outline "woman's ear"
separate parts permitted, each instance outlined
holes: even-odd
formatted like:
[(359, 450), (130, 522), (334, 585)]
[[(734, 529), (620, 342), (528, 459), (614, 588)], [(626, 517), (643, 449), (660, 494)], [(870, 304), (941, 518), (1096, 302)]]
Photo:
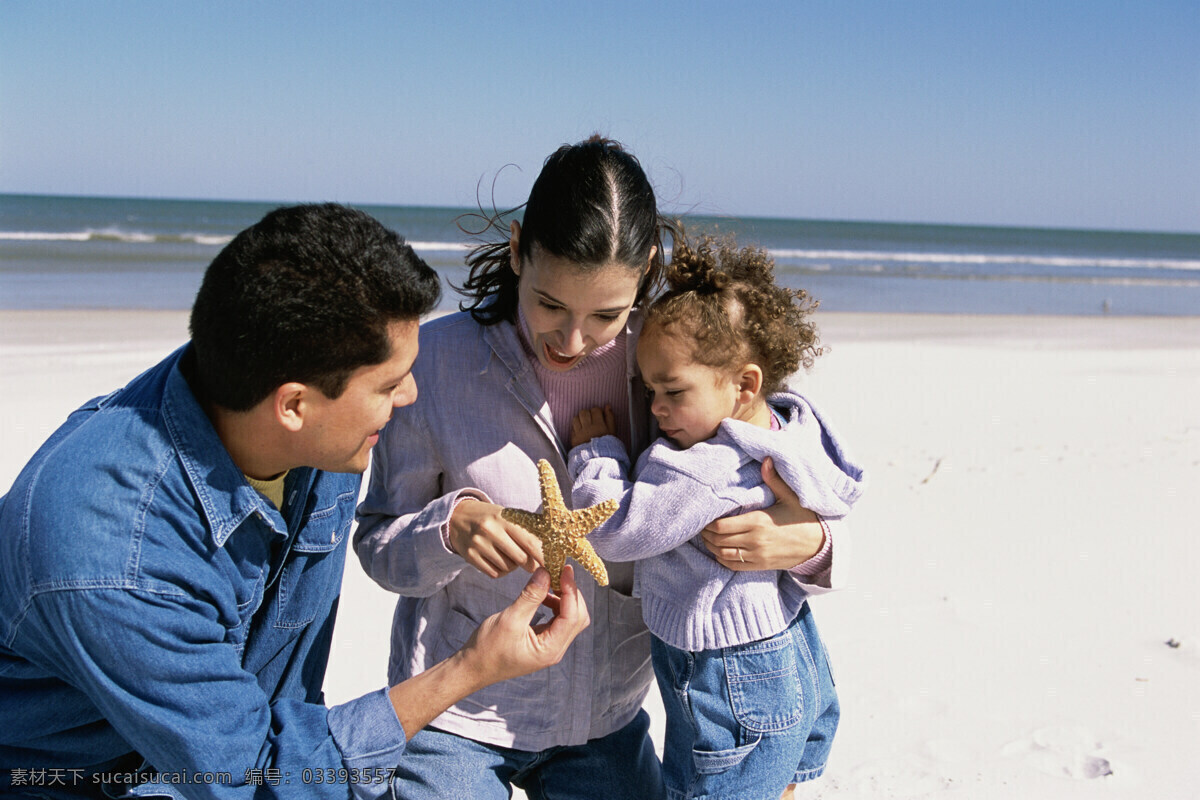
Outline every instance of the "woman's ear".
[(654, 259), (657, 253), (658, 249), (658, 245), (652, 245), (647, 261), (647, 263), (643, 274), (648, 273), (653, 265)]
[(510, 251), (510, 266), (515, 275), (519, 277), (520, 273), (519, 252), (519, 242), (521, 230), (521, 226), (517, 220), (512, 220), (510, 227), (510, 239), (509, 243)]
[(738, 380), (739, 401), (750, 404), (758, 397), (762, 390), (763, 384), (763, 371), (757, 364), (749, 363), (743, 367)]

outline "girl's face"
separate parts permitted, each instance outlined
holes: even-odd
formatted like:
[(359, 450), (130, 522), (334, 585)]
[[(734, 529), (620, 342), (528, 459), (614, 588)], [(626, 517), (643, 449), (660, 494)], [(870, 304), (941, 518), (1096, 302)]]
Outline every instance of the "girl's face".
[(661, 433), (683, 449), (715, 436), (722, 419), (741, 416), (743, 409), (741, 387), (734, 374), (693, 362), (690, 341), (656, 327), (646, 327), (637, 343), (637, 360), (644, 382), (651, 395), (651, 411), (657, 420)]
[(642, 272), (615, 261), (586, 271), (574, 263), (545, 252), (535, 245), (530, 256), (522, 261), (517, 254), (518, 227), (515, 222), (512, 246), (513, 271), (519, 276), (518, 302), (529, 328), (532, 347), (540, 362), (549, 370), (568, 371), (593, 350), (610, 342), (623, 330), (635, 299)]

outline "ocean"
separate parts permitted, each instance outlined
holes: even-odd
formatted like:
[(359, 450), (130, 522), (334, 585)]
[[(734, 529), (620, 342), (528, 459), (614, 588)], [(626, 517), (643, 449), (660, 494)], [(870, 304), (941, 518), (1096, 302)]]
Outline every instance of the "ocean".
[[(740, 243), (765, 248), (775, 258), (780, 282), (809, 291), (823, 310), (927, 313), (1200, 316), (1200, 234), (1181, 234), (696, 216), (684, 219), (688, 232), (732, 233)], [(278, 204), (249, 202), (0, 195), (0, 309), (73, 309), (92, 308), (189, 309), (205, 267), (227, 241)], [(473, 209), (360, 205), (402, 236), (446, 281), (443, 309), (456, 309), (459, 297), (451, 287), (466, 278), (463, 257), (475, 242), (455, 221)]]

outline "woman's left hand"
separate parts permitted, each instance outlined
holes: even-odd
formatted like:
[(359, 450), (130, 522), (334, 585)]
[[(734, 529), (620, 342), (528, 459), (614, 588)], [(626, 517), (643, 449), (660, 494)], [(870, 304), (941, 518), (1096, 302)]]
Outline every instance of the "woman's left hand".
[(810, 559), (820, 551), (824, 543), (824, 528), (815, 513), (801, 506), (798, 497), (779, 476), (768, 457), (762, 464), (763, 480), (776, 496), (776, 503), (766, 509), (714, 520), (701, 534), (708, 548), (723, 566), (735, 571), (788, 570)]

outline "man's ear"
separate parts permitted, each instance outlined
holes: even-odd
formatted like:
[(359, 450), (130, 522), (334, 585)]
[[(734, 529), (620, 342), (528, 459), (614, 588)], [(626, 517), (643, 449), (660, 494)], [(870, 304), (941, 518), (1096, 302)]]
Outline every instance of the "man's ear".
[(763, 371), (757, 364), (749, 363), (742, 368), (738, 381), (739, 401), (749, 405), (761, 393), (763, 385)]
[(307, 401), (308, 395), (312, 390), (306, 385), (298, 382), (288, 382), (278, 387), (272, 395), (272, 408), (276, 421), (287, 430), (294, 433), (301, 430), (311, 406)]
[(510, 266), (513, 272), (518, 276), (520, 275), (519, 244), (521, 229), (520, 223), (516, 220), (512, 220), (510, 227), (510, 239), (509, 243), (510, 253)]

